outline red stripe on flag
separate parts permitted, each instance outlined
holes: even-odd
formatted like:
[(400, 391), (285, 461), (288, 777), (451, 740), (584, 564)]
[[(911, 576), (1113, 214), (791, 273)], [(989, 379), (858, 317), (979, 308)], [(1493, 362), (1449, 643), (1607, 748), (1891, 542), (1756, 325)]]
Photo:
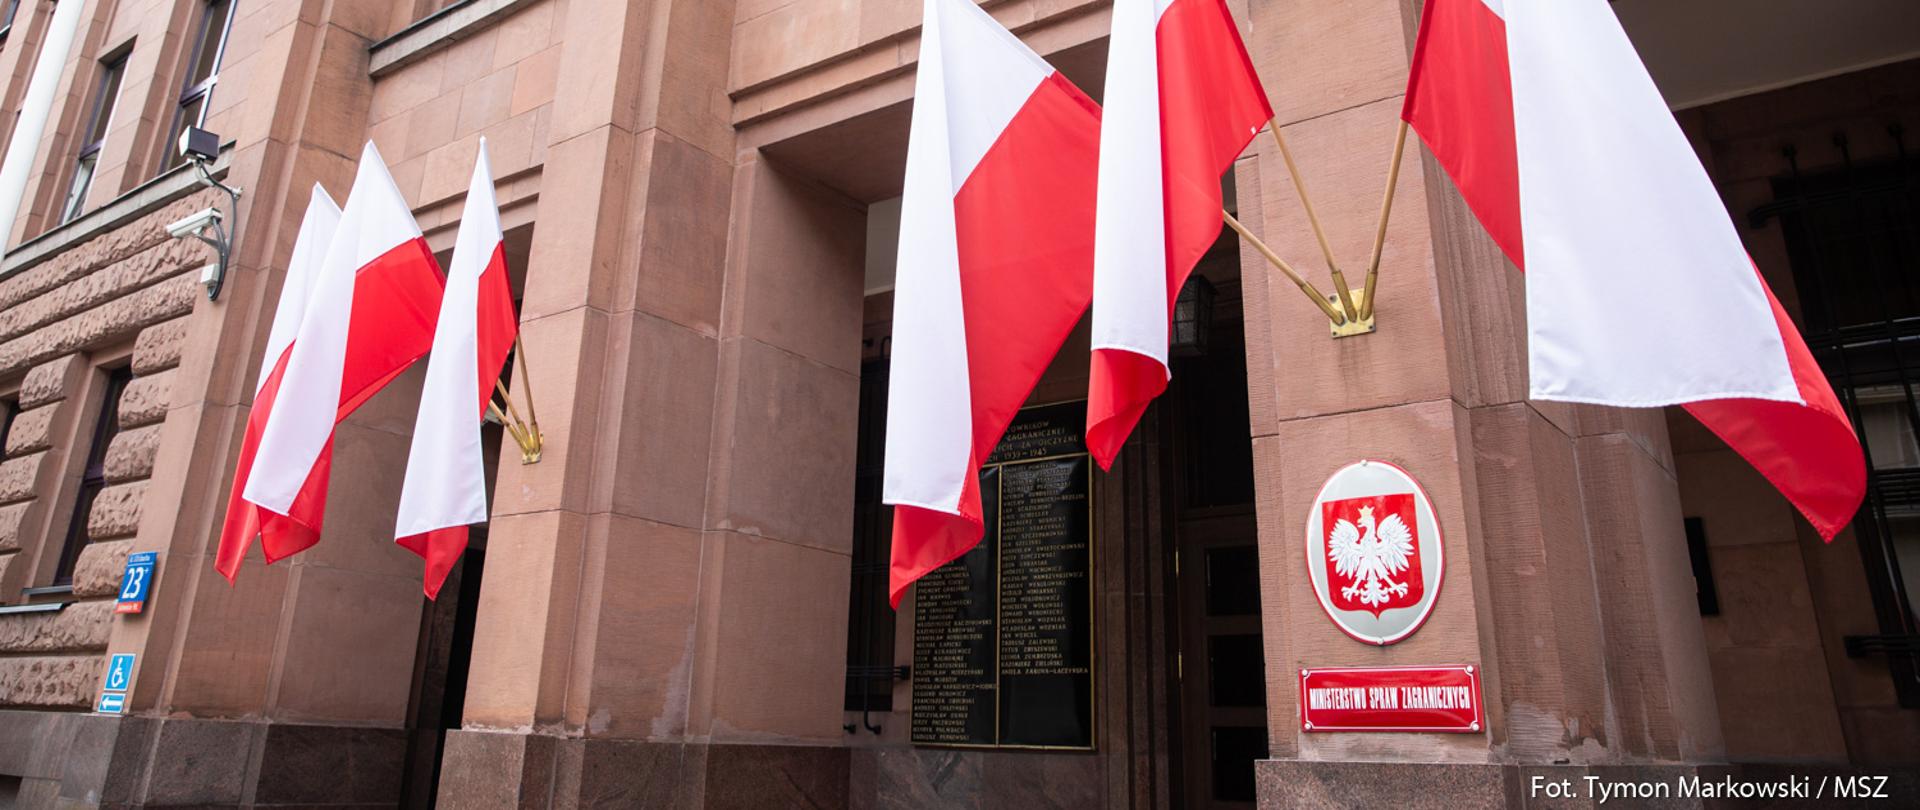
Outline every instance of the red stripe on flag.
[[(311, 518), (311, 528), (255, 506), (243, 497), (261, 436), (267, 432), (267, 415), (273, 412), (273, 402), (280, 391), (280, 378), (286, 374), (286, 360), (293, 350), (283, 351), (256, 395), (246, 423), (246, 436), (240, 440), (240, 461), (234, 467), (234, 485), (227, 497), (227, 522), (221, 526), (221, 541), (213, 558), (213, 567), (231, 583), (240, 572), (240, 560), (244, 560), (254, 537), (261, 537), (261, 551), (266, 551), (269, 561), (277, 559), (275, 551), (306, 549), (319, 540), (319, 514), (302, 505), (326, 504), (326, 476), (309, 476), (294, 503), (294, 511)], [(328, 445), (317, 468), (328, 468), (332, 463), (332, 445)]]
[(897, 609), (907, 587), (920, 578), (970, 551), (981, 541), (984, 531), (978, 475), (978, 456), (970, 455), (967, 468), (975, 472), (964, 479), (959, 505), (960, 515), (901, 504), (894, 507), (892, 545), (890, 560), (890, 605)]
[(514, 311), (503, 244), (496, 246), (480, 279), (477, 306), (477, 360), (479, 407), (484, 412), (517, 335), (517, 316)]
[(1684, 408), (1736, 451), (1787, 497), (1828, 542), (1853, 519), (1863, 499), (1866, 485), (1865, 463), (1854, 428), (1800, 334), (1769, 288), (1765, 289), (1787, 353), (1790, 368), (1805, 405), (1759, 399), (1721, 399), (1685, 404)]
[(1090, 357), (1086, 438), (1089, 451), (1104, 471), (1109, 468), (1151, 402), (1168, 388), (1168, 370), (1157, 359), (1132, 351), (1115, 348), (1100, 348), (1093, 351)]
[(1421, 137), (1497, 244), (1517, 265), (1523, 262), (1516, 136), (1505, 22), (1480, 0), (1430, 0), (1425, 6), (1411, 68), (1402, 116)]
[(1273, 113), (1224, 0), (1176, 0), (1161, 17), (1157, 30), (1164, 192), (1166, 207), (1169, 311), (1196, 263), (1216, 241), (1223, 226), (1221, 178)]
[(335, 423), (344, 419), (430, 349), (445, 280), (423, 236), (417, 237), (394, 247), (359, 269), (356, 276), (350, 327), (342, 373), (341, 404)]
[[(1505, 22), (1480, 0), (1430, 0), (1426, 7), (1413, 60), (1403, 115), (1459, 188), (1470, 208), (1515, 266), (1524, 270), (1516, 139)], [(1856, 432), (1799, 333), (1762, 279), (1803, 405), (1756, 399), (1703, 400), (1682, 406), (1758, 470), (1829, 541), (1854, 517), (1865, 494), (1865, 466)]]
[(396, 543), (422, 557), (425, 562), (422, 584), (424, 594), (430, 599), (435, 599), (451, 570), (458, 563), (468, 544), (469, 527), (463, 525), (439, 529), (420, 534), (397, 538)]
[[(335, 418), (337, 425), (429, 350), (445, 280), (423, 237), (396, 246), (359, 269), (356, 276), (348, 338), (342, 372), (341, 402)], [(263, 533), (263, 551), (269, 563), (311, 547), (318, 539), (324, 514), (331, 463), (331, 439), (316, 460), (286, 518), (289, 526), (285, 531)]]
[[(484, 415), (517, 332), (517, 317), (514, 312), (504, 253), (504, 244), (499, 244), (493, 251), (479, 281), (476, 309), (477, 410)], [(465, 526), (455, 526), (397, 538), (396, 543), (423, 558), (425, 564), (422, 581), (423, 591), (429, 599), (436, 599), (448, 575), (461, 558), (469, 542), (469, 529)]]
[[(1177, 0), (1161, 16), (1156, 29), (1169, 318), (1177, 297), (1199, 259), (1215, 243), (1223, 224), (1221, 178), (1273, 112), (1224, 0)], [(1167, 388), (1168, 372), (1157, 360), (1125, 350), (1105, 348), (1094, 351), (1090, 368), (1087, 433), (1088, 450), (1103, 469), (1108, 469), (1148, 405)]]
[(978, 163), (954, 199), (972, 401), (973, 443), (958, 516), (912, 507), (896, 507), (889, 596), (895, 606), (911, 582), (967, 552), (982, 539), (977, 463), (989, 454), (1090, 302), (1099, 116), (1099, 107), (1057, 72), (1044, 79)]

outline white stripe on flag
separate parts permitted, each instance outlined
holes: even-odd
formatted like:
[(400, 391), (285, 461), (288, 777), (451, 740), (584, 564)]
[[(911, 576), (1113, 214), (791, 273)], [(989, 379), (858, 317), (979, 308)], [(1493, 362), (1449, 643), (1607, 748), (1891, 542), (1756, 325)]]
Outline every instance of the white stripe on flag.
[(1507, 35), (1515, 111), (1533, 398), (1645, 408), (1720, 397), (1802, 402), (1766, 293), (1714, 186), (1604, 0), (1515, 3), (1507, 12)]
[(481, 280), (503, 239), (485, 142), (482, 138), (468, 190), (433, 339), (398, 510), (397, 538), (487, 521), (486, 487), (481, 436), (482, 395), (478, 390), (478, 307)]
[(1095, 239), (1091, 349), (1116, 348), (1134, 352), (1166, 364), (1168, 349), (1167, 259), (1156, 26), (1160, 15), (1172, 0), (1115, 0), (1104, 111), (1102, 119)]

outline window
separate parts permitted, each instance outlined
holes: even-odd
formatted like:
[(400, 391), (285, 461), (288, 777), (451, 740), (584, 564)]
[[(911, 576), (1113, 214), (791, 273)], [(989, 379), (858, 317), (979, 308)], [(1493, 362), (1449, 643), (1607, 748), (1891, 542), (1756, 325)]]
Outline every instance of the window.
[(109, 371), (102, 400), (65, 541), (53, 581), (53, 585), (69, 585), (80, 553), (88, 541), (88, 524), (95, 499), (106, 484), (104, 466), (108, 449), (119, 430), (119, 415), (121, 396), (134, 375), (129, 365)]
[(106, 136), (116, 102), (127, 59), (125, 52), (102, 65), (98, 84), (86, 122), (82, 144), (77, 158), (69, 191), (62, 209), (61, 222), (71, 221), (83, 211), (87, 195), (96, 170), (100, 152)]
[(11, 429), (20, 410), (17, 397), (0, 400), (0, 460), (4, 460), (6, 456), (6, 445), (10, 439)]
[(200, 127), (204, 124), (212, 91), (217, 81), (217, 72), (231, 25), (232, 0), (208, 0), (198, 29), (173, 124), (163, 145), (162, 172), (173, 169), (184, 162), (176, 147), (180, 134), (188, 127)]
[(4, 5), (4, 10), (0, 12), (0, 42), (4, 42), (11, 28), (20, 5), (21, 0), (0, 0)]

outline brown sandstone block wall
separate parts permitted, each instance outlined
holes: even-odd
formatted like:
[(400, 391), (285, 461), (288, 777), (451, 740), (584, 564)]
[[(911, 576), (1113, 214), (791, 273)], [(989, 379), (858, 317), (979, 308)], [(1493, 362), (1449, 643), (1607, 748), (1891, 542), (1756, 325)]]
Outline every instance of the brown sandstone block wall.
[(202, 245), (170, 239), (163, 225), (209, 204), (211, 197), (204, 193), (186, 196), (142, 218), (88, 240), (47, 261), (0, 280), (0, 380), (19, 380), (19, 410), (0, 460), (0, 601), (17, 602), (22, 588), (47, 584), (72, 520), (72, 499), (97, 419), (97, 366), (104, 358), (130, 351), (134, 377), (120, 400), (119, 430), (105, 458), (106, 485), (93, 503), (72, 585), (76, 601), (59, 612), (0, 615), (0, 707), (85, 708), (96, 692), (113, 619), (111, 600), (146, 504), (146, 493), (186, 334), (184, 318), (204, 295), (196, 274), (211, 255)]
[[(390, 167), (400, 190), (420, 210), (440, 204), (456, 205), (466, 191), (479, 140), (486, 139), (495, 179), (512, 178), (538, 169), (545, 161), (567, 4), (558, 0), (532, 3), (413, 62), (374, 79), (365, 136), (373, 141)], [(431, 231), (436, 223), (427, 215), (421, 225)]]

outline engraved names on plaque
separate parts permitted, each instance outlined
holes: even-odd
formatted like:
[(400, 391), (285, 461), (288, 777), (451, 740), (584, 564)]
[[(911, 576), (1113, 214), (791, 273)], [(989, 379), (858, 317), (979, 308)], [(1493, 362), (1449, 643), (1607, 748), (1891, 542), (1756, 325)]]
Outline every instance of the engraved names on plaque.
[(1091, 463), (1081, 438), (1084, 402), (1024, 408), (980, 471), (985, 534), (976, 549), (922, 579), (916, 588), (912, 739), (917, 744), (983, 747), (1091, 748), (1093, 744), (1093, 636), (1091, 575)]

